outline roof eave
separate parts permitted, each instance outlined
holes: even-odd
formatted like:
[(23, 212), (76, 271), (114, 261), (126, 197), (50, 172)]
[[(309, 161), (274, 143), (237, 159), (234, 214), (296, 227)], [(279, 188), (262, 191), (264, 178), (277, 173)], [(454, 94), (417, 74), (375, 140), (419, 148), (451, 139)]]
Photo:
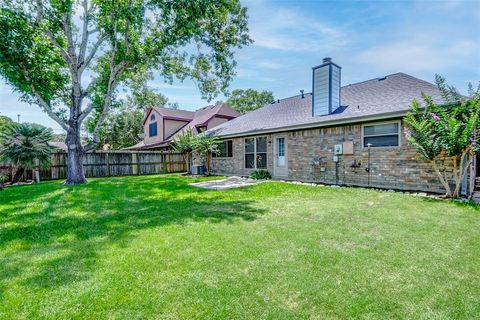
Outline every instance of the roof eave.
[(218, 137), (223, 138), (232, 138), (237, 137), (250, 136), (262, 134), (277, 133), (282, 132), (316, 128), (327, 127), (338, 125), (343, 125), (356, 123), (370, 121), (382, 120), (396, 118), (401, 117), (406, 115), (409, 110), (401, 110), (403, 111), (398, 111), (387, 113), (373, 115), (363, 116), (352, 118), (333, 120), (321, 122), (317, 122), (306, 124), (299, 125), (289, 126), (279, 128), (260, 130), (250, 131), (233, 134), (225, 135), (218, 135)]

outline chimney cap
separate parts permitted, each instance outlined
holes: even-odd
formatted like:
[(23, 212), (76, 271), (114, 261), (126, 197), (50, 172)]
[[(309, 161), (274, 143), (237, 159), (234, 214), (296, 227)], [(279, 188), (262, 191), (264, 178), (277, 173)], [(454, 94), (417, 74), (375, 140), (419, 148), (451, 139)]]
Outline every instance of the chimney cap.
[(325, 57), (324, 59), (323, 57), (323, 63), (328, 63), (332, 61), (333, 60), (329, 57)]

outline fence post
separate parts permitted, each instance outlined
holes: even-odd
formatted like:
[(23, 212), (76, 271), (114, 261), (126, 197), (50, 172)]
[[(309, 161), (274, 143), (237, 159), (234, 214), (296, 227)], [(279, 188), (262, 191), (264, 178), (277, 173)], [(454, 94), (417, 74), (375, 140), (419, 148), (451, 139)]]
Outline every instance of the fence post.
[(109, 158), (109, 154), (110, 153), (106, 152), (106, 158), (105, 156), (106, 161), (107, 175), (108, 176), (110, 176), (110, 167)]
[(137, 153), (132, 153), (132, 173), (133, 175), (137, 175), (139, 174), (139, 170), (138, 159)]
[(164, 174), (168, 172), (166, 160), (165, 154), (163, 153), (161, 154), (162, 170)]
[(171, 153), (168, 153), (167, 156), (167, 160), (168, 158), (167, 163), (168, 171), (169, 173), (172, 172), (172, 157)]
[(141, 157), (138, 155), (138, 153), (136, 153), (137, 155), (137, 159), (138, 173), (140, 175), (142, 174), (141, 165), (142, 164), (140, 160)]

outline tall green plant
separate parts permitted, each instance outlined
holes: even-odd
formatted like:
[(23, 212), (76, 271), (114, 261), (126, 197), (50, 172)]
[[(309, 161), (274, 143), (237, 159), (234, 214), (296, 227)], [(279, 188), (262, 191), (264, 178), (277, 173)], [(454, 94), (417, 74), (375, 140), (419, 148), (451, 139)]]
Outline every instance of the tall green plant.
[(198, 153), (202, 157), (204, 161), (207, 174), (210, 174), (211, 170), (211, 162), (212, 154), (218, 152), (218, 148), (220, 141), (218, 137), (210, 137), (202, 134), (202, 135), (196, 137), (194, 147), (194, 151)]
[[(480, 123), (480, 109), (479, 90), (466, 100), (459, 95), (455, 88), (447, 86), (443, 78), (437, 76), (437, 84), (447, 105), (438, 105), (434, 103), (431, 97), (423, 95), (425, 106), (421, 107), (419, 101), (413, 101), (411, 110), (404, 119), (408, 126), (406, 133), (407, 139), (411, 145), (415, 146), (423, 158), (431, 164), (445, 189), (447, 197), (459, 198), (462, 181), (467, 173), (467, 169), (472, 162), (475, 155), (479, 150), (478, 135), (478, 130)], [(453, 190), (451, 184), (455, 185)]]
[(0, 147), (0, 159), (5, 162), (10, 163), (22, 172), (29, 169), (33, 170), (37, 165), (37, 161), (40, 166), (45, 167), (50, 164), (51, 157), (50, 155), (53, 149), (48, 143), (53, 137), (53, 133), (51, 129), (36, 125), (24, 123), (22, 124), (13, 124), (8, 126), (4, 131), (0, 133), (0, 140), (2, 140)]
[(190, 174), (190, 168), (192, 157), (192, 153), (195, 147), (195, 141), (196, 139), (191, 128), (188, 128), (181, 133), (176, 136), (173, 141), (171, 145), (173, 149), (182, 154), (184, 159), (187, 170)]

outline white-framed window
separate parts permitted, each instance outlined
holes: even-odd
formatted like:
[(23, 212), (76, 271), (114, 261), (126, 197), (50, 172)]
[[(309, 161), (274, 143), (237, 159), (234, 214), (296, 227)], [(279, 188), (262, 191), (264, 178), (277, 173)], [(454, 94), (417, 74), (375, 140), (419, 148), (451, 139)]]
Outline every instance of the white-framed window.
[(257, 137), (255, 138), (245, 138), (245, 169), (267, 169), (267, 137)]
[(400, 134), (401, 126), (400, 121), (389, 121), (391, 122), (386, 122), (367, 124), (362, 125), (362, 144), (364, 149), (370, 144), (372, 148), (379, 147), (399, 147), (401, 143), (400, 140)]

